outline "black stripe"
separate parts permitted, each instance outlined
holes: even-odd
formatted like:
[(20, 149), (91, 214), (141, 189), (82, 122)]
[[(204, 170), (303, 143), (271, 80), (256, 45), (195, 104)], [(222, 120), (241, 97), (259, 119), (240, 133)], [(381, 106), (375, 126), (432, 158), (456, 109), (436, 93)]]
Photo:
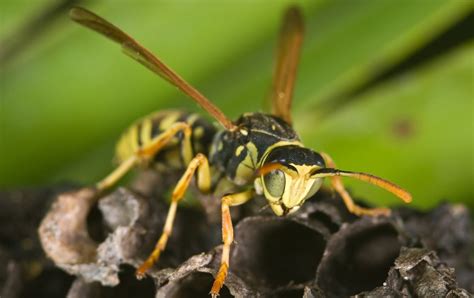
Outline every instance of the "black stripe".
[(136, 139), (138, 146), (138, 147), (142, 147), (143, 143), (143, 140), (141, 138), (141, 132), (143, 124), (141, 121), (136, 125), (137, 136), (135, 137), (138, 139)]

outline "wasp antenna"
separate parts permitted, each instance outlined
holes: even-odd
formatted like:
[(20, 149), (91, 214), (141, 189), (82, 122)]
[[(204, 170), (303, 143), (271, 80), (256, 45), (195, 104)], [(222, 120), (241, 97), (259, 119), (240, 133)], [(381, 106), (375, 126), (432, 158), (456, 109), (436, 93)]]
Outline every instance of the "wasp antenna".
[(264, 176), (274, 170), (276, 170), (284, 168), (283, 164), (271, 162), (273, 163), (268, 163), (261, 167), (256, 171), (256, 176)]
[(283, 164), (276, 162), (271, 162), (273, 163), (268, 163), (263, 166), (256, 171), (255, 173), (255, 177), (260, 176), (264, 176), (271, 172), (275, 170), (280, 170), (291, 176), (295, 177), (297, 174), (294, 172), (288, 169), (288, 167)]
[(412, 197), (410, 193), (405, 190), (397, 185), (389, 181), (379, 177), (370, 174), (359, 172), (353, 172), (330, 168), (324, 168), (316, 171), (312, 174), (312, 178), (321, 178), (335, 176), (341, 176), (354, 178), (377, 186), (386, 190), (392, 193), (401, 199), (406, 203), (412, 202)]

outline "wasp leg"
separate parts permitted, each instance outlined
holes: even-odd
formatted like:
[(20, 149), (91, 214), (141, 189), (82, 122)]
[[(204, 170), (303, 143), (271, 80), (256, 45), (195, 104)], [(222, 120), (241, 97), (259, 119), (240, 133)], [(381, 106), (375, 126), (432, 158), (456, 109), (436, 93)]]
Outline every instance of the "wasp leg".
[(215, 279), (210, 293), (213, 298), (217, 297), (221, 288), (222, 288), (228, 272), (229, 264), (230, 247), (234, 239), (233, 228), (230, 212), (230, 206), (236, 206), (242, 204), (246, 202), (254, 196), (254, 190), (249, 190), (243, 192), (224, 196), (221, 201), (222, 223), (222, 231), (223, 245), (221, 261), (220, 267)]
[(190, 161), (192, 157), (192, 149), (190, 137), (191, 135), (191, 129), (188, 123), (181, 122), (177, 122), (165, 131), (151, 140), (150, 143), (141, 147), (130, 157), (124, 161), (111, 173), (96, 185), (97, 189), (101, 192), (111, 187), (127, 173), (134, 166), (150, 159), (159, 151), (179, 132), (184, 131), (184, 136), (182, 145), (183, 155), (186, 162)]
[(200, 191), (207, 192), (210, 190), (211, 184), (210, 170), (207, 158), (203, 154), (199, 153), (190, 162), (185, 172), (180, 179), (173, 191), (169, 209), (161, 236), (156, 244), (154, 249), (144, 263), (137, 269), (136, 274), (137, 278), (139, 279), (143, 278), (147, 270), (151, 268), (155, 262), (159, 259), (161, 252), (165, 249), (168, 239), (171, 234), (176, 213), (179, 201), (183, 198), (184, 194), (187, 189), (196, 170), (198, 171), (198, 177), (197, 184)]
[[(376, 216), (381, 215), (390, 215), (391, 210), (387, 208), (366, 208), (356, 205), (353, 200), (349, 194), (346, 190), (342, 182), (341, 177), (337, 176), (330, 177), (332, 186), (339, 194), (343, 200), (348, 210), (352, 213), (359, 216), (362, 215)], [(325, 153), (320, 153), (325, 161), (328, 168), (336, 168), (335, 163), (329, 155)]]

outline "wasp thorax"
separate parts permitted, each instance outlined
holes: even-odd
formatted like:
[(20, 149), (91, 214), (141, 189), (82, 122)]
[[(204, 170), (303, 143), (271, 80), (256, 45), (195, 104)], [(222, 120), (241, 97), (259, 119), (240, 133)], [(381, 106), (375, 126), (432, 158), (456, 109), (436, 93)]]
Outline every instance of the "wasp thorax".
[(267, 153), (260, 171), (260, 175), (255, 182), (257, 191), (265, 196), (273, 211), (279, 216), (288, 214), (297, 210), (307, 199), (315, 194), (321, 186), (322, 182), (322, 178), (315, 178), (311, 175), (317, 170), (325, 167), (325, 163), (321, 155), (309, 149), (295, 145), (286, 145), (273, 148)]

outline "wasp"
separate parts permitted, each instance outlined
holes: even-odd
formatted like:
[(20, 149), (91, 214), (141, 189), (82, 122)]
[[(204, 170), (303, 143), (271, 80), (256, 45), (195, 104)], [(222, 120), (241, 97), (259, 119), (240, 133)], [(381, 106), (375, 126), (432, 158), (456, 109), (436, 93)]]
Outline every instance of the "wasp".
[(148, 50), (119, 28), (86, 9), (77, 7), (69, 12), (73, 20), (99, 33), (120, 44), (124, 53), (176, 87), (192, 99), (218, 122), (218, 128), (197, 114), (174, 110), (154, 113), (136, 122), (123, 134), (116, 147), (117, 168), (96, 185), (97, 191), (102, 192), (110, 188), (131, 169), (140, 164), (161, 167), (164, 171), (171, 168), (185, 170), (172, 192), (169, 209), (162, 233), (153, 251), (136, 271), (136, 276), (141, 279), (157, 260), (164, 249), (171, 234), (178, 205), (196, 174), (196, 187), (203, 193), (213, 193), (221, 185), (225, 185), (225, 195), (221, 196), (222, 234), (223, 245), (220, 266), (216, 274), (210, 293), (214, 297), (218, 296), (228, 273), (230, 249), (233, 241), (233, 228), (229, 207), (243, 204), (258, 195), (264, 196), (276, 216), (283, 216), (294, 212), (321, 188), (324, 178), (329, 178), (333, 189), (338, 193), (351, 213), (370, 216), (387, 215), (391, 212), (386, 208), (366, 208), (356, 205), (342, 183), (341, 176), (358, 179), (373, 184), (394, 194), (407, 203), (411, 201), (411, 194), (391, 182), (367, 173), (338, 170), (330, 155), (306, 148), (292, 126), (291, 109), (293, 93), (304, 30), (302, 12), (296, 7), (290, 7), (285, 14), (278, 41), (276, 66), (274, 70), (271, 100), (272, 110), (270, 114), (258, 113), (245, 113), (233, 122), (214, 104)]

